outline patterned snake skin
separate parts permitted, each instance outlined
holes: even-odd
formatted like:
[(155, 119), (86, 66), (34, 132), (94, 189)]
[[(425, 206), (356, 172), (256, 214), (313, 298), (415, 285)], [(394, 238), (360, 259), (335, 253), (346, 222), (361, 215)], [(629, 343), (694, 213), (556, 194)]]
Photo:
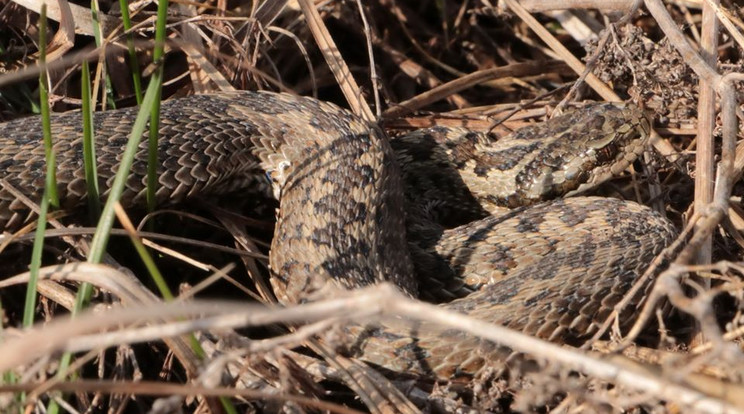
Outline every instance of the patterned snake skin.
[[(584, 190), (621, 172), (642, 152), (650, 126), (639, 108), (604, 103), (518, 131), (494, 144), (488, 135), (436, 128), (389, 140), (378, 128), (333, 105), (308, 98), (273, 93), (231, 92), (167, 101), (162, 104), (158, 202), (163, 203), (250, 187), (267, 190), (267, 175), (281, 201), (270, 256), (273, 287), (279, 300), (287, 305), (319, 297), (331, 285), (350, 289), (390, 280), (407, 293), (437, 300), (457, 298), (442, 306), (556, 342), (577, 343), (591, 335), (655, 255), (676, 235), (670, 223), (646, 207), (614, 199), (578, 197), (549, 202), (543, 200)], [(362, 359), (390, 369), (446, 378), (474, 375), (486, 362), (503, 357), (503, 350), (493, 344), (418, 323), (414, 334), (395, 326), (349, 328), (358, 335), (350, 352)], [(0, 167), (9, 183), (34, 200), (41, 198), (45, 167), (39, 119), (23, 119), (0, 125)], [(85, 202), (79, 114), (67, 113), (51, 118), (58, 163), (58, 184), (64, 209), (78, 207)], [(125, 109), (95, 114), (100, 187), (107, 192), (137, 109)], [(147, 146), (143, 142), (121, 201), (125, 208), (143, 204)], [(0, 228), (14, 229), (29, 216), (26, 207), (6, 190), (0, 189)], [(630, 318), (643, 298), (639, 296), (624, 318)], [(501, 205), (517, 209), (501, 212)]]

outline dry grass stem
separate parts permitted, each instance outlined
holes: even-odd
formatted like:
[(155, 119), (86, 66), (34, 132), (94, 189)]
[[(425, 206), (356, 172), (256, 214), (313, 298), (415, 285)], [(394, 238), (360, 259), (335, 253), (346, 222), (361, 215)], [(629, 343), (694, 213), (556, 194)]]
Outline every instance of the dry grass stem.
[[(528, 353), (540, 359), (552, 361), (568, 368), (662, 398), (675, 400), (700, 412), (744, 412), (724, 401), (709, 397), (694, 389), (657, 376), (652, 372), (632, 366), (626, 366), (569, 348), (565, 348), (498, 326), (477, 320), (402, 296), (393, 285), (381, 285), (345, 295), (341, 298), (280, 309), (262, 309), (256, 306), (227, 303), (151, 304), (136, 308), (116, 309), (107, 313), (105, 319), (91, 312), (73, 320), (59, 320), (11, 339), (0, 346), (0, 353), (15, 356), (0, 362), (0, 369), (6, 370), (19, 365), (25, 365), (46, 354), (65, 350), (80, 351), (116, 343), (130, 343), (155, 340), (159, 338), (174, 337), (198, 330), (217, 330), (281, 322), (290, 323), (318, 321), (336, 315), (345, 315), (350, 320), (357, 320), (362, 314), (366, 318), (392, 316), (426, 321), (457, 329), (495, 342), (520, 352)], [(172, 318), (198, 318), (190, 321), (176, 322), (101, 334), (86, 333), (147, 321), (151, 323)], [(43, 346), (29, 346), (38, 343), (40, 338), (44, 338)]]

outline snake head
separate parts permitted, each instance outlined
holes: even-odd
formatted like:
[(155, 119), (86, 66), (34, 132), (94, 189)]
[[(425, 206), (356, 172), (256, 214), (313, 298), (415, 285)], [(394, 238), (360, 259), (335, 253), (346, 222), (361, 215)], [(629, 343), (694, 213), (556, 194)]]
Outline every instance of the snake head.
[(579, 151), (564, 165), (563, 172), (567, 185), (561, 192), (568, 196), (572, 196), (593, 188), (611, 178), (620, 174), (644, 152), (651, 132), (651, 117), (637, 106), (632, 104), (625, 104), (605, 103), (597, 106), (601, 114), (595, 115), (596, 121), (587, 124), (586, 139), (580, 140)]
[(525, 171), (533, 171), (531, 180), (527, 180), (527, 184), (534, 184), (534, 187), (524, 186), (524, 191), (532, 201), (541, 201), (557, 196), (572, 196), (593, 188), (613, 177), (620, 174), (644, 152), (650, 132), (650, 119), (637, 105), (617, 103), (603, 103), (589, 106), (580, 111), (569, 113), (552, 119), (541, 126), (553, 130), (541, 148), (536, 151), (537, 155)]
[(650, 118), (638, 107), (631, 104), (602, 103), (589, 105), (582, 109), (553, 118), (543, 123), (528, 126), (498, 140), (495, 144), (476, 148), (475, 156), (464, 164), (461, 173), (465, 175), (471, 191), (484, 206), (501, 207), (515, 207), (532, 204), (561, 196), (570, 196), (593, 188), (612, 177), (621, 173), (644, 151), (650, 132)]

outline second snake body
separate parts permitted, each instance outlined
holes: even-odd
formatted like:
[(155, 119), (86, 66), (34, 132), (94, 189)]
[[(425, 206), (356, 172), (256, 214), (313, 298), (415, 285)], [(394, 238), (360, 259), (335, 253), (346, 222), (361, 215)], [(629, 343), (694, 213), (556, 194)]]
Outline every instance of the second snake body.
[[(510, 138), (493, 143), (482, 135), (463, 133), (454, 138), (448, 130), (421, 132), (395, 142), (395, 152), (381, 130), (334, 105), (312, 99), (272, 93), (237, 92), (197, 96), (162, 103), (158, 201), (171, 202), (253, 186), (266, 191), (266, 172), (280, 197), (280, 208), (270, 254), (271, 280), (280, 302), (295, 303), (320, 296), (331, 285), (350, 289), (389, 280), (411, 295), (423, 294), (440, 300), (451, 291), (456, 300), (442, 306), (547, 339), (575, 343), (590, 335), (657, 253), (675, 236), (670, 223), (645, 207), (621, 200), (579, 197), (544, 203), (545, 199), (594, 185), (625, 169), (643, 149), (649, 123), (638, 109), (607, 104), (519, 131)], [(396, 370), (414, 371), (446, 378), (472, 374), (498, 354), (497, 346), (453, 332), (419, 325), (414, 336), (408, 330), (382, 326), (368, 331), (356, 341), (354, 352), (367, 361)], [(42, 194), (45, 171), (39, 119), (0, 124), (0, 167), (7, 182), (37, 201)], [(72, 208), (85, 202), (79, 114), (53, 116), (52, 125), (58, 162), (58, 183), (64, 208)], [(96, 114), (97, 153), (101, 186), (106, 192), (135, 117), (135, 108)], [(143, 204), (146, 148), (143, 143), (121, 201), (126, 207)], [(27, 216), (26, 207), (7, 190), (0, 189), (0, 228), (15, 229)], [(499, 206), (515, 207), (537, 204), (448, 229), (430, 221), (434, 217), (444, 224), (459, 225), (461, 220), (452, 216), (482, 217)], [(463, 285), (476, 292), (462, 298)]]

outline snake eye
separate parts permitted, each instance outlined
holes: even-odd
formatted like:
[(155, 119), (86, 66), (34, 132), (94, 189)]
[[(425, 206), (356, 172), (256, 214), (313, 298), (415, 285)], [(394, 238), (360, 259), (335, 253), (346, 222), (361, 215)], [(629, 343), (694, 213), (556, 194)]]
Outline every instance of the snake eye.
[(616, 157), (619, 151), (617, 146), (614, 142), (596, 150), (597, 163), (601, 164), (613, 161)]

